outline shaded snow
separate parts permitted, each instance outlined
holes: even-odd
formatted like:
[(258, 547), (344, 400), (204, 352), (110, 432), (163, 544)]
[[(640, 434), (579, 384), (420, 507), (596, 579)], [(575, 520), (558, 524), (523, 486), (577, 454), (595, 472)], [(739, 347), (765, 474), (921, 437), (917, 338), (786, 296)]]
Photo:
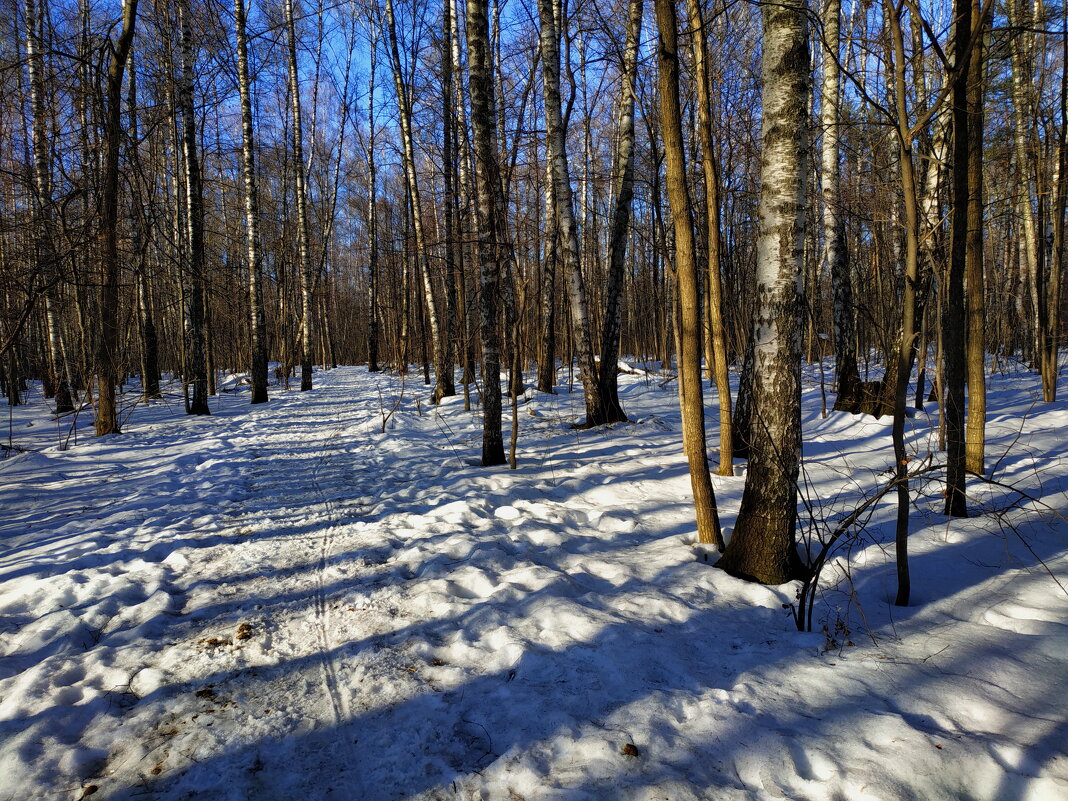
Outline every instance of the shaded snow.
[[(825, 633), (799, 634), (789, 614), (797, 588), (748, 585), (711, 568), (697, 547), (673, 385), (661, 390), (656, 376), (620, 375), (624, 403), (635, 424), (582, 432), (568, 427), (584, 411), (580, 394), (537, 395), (521, 408), (520, 470), (477, 467), (481, 422), (455, 398), (429, 407), (422, 387), (349, 367), (319, 375), (313, 393), (276, 392), (267, 406), (250, 407), (241, 388), (214, 400), (211, 418), (186, 418), (175, 401), (133, 408), (124, 434), (94, 441), (85, 430), (66, 452), (42, 402), (12, 411), (12, 442), (32, 449), (0, 465), (0, 799), (103, 799), (523, 799), (1059, 799), (1068, 796), (1068, 606), (1066, 405), (1033, 405), (1031, 375), (993, 376), (990, 385), (989, 467), (1031, 496), (972, 481), (972, 501), (1000, 513), (953, 522), (941, 516), (940, 482), (921, 482), (912, 521), (913, 607), (894, 608), (892, 495), (875, 506), (865, 532), (841, 551), (851, 558), (828, 566), (814, 617)], [(891, 461), (889, 422), (837, 413), (820, 420), (818, 386), (805, 384), (805, 493), (814, 508), (805, 535), (817, 536), (885, 481)], [(725, 527), (733, 525), (745, 479), (713, 477)], [(933, 421), (921, 413), (908, 422), (917, 455), (934, 443)], [(383, 415), (401, 398), (383, 433)], [(715, 443), (716, 410), (707, 416)]]

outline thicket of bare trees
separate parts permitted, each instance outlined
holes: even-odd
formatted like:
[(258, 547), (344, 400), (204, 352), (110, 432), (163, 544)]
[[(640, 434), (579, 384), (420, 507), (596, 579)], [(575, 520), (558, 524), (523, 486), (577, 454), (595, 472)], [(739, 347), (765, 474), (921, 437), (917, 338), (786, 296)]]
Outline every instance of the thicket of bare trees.
[[(26, 379), (39, 379), (60, 414), (91, 403), (100, 435), (120, 431), (122, 398), (158, 398), (163, 377), (180, 379), (189, 413), (208, 414), (219, 370), (248, 372), (255, 404), (268, 399), (268, 361), (284, 386), (300, 367), (300, 389), (312, 389), (313, 363), (421, 371), (435, 401), (481, 389), (485, 464), (504, 462), (500, 385), (517, 407), (526, 370), (542, 392), (577, 377), (589, 427), (627, 419), (615, 388), (617, 354), (676, 371), (702, 539), (720, 541), (706, 453), (705, 398), (718, 397), (720, 473), (730, 475), (736, 454), (751, 459), (743, 511), (724, 567), (769, 582), (792, 575), (799, 422), (797, 399), (801, 360), (828, 360), (837, 409), (893, 415), (903, 556), (909, 509), (902, 427), (913, 385), (916, 404), (937, 403), (947, 448), (947, 514), (967, 514), (966, 474), (984, 471), (984, 373), (1016, 358), (1033, 367), (1044, 402), (1055, 402), (1063, 321), (1066, 199), (1068, 195), (1068, 12), (1063, 1), (989, 0), (784, 3), (773, 6), (712, 0), (532, 0), (413, 3), (409, 0), (236, 0), (231, 14), (197, 0), (4, 0), (0, 47), (0, 373), (9, 403), (19, 403)], [(728, 383), (729, 368), (743, 372), (735, 399)]]

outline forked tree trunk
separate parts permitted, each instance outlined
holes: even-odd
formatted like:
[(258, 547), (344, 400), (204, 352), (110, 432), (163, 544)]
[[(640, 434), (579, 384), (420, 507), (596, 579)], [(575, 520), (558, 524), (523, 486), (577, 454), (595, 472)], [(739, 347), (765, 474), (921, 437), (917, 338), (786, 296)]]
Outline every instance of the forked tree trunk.
[(97, 355), (98, 369), (97, 379), (98, 393), (95, 432), (97, 436), (121, 432), (114, 393), (118, 382), (119, 308), (118, 212), (121, 91), (122, 79), (133, 40), (138, 0), (124, 0), (122, 29), (111, 55), (106, 85), (104, 173), (101, 190), (101, 227), (100, 238), (102, 279), (100, 307), (101, 329)]
[(894, 95), (900, 170), (905, 212), (905, 254), (901, 328), (895, 359), (896, 367), (888, 371), (895, 379), (892, 435), (895, 463), (895, 478), (898, 503), (895, 536), (898, 585), (896, 604), (903, 606), (909, 604), (910, 586), (907, 545), (910, 504), (908, 477), (908, 458), (905, 445), (905, 406), (918, 333), (916, 320), (919, 277), (919, 197), (913, 157), (913, 135), (907, 114), (904, 41), (899, 11), (888, 10), (886, 17), (891, 29), (892, 65), (895, 90)]
[(754, 323), (753, 417), (749, 439), (750, 460), (735, 532), (718, 566), (736, 575), (769, 584), (781, 584), (799, 575), (800, 567), (795, 545), (800, 444), (801, 288), (805, 216), (805, 177), (809, 166), (808, 105), (810, 86), (807, 11), (805, 0), (793, 0), (763, 7), (763, 102), (761, 180), (756, 275), (757, 308)]
[(699, 540), (704, 543), (714, 543), (721, 552), (724, 547), (716, 503), (708, 466), (701, 370), (700, 301), (697, 258), (692, 209), (686, 183), (686, 172), (679, 92), (679, 59), (677, 39), (677, 21), (674, 0), (656, 0), (655, 8), (659, 33), (659, 76), (660, 112), (666, 167), (667, 187), (675, 236), (675, 263), (678, 280), (679, 302), (679, 393), (683, 430), (683, 444), (687, 457), (694, 500)]
[(246, 236), (249, 277), (249, 340), (251, 363), (251, 404), (268, 402), (268, 361), (262, 280), (262, 261), (260, 253), (259, 208), (255, 169), (255, 151), (246, 25), (246, 12), (244, 0), (235, 0), (235, 25), (238, 61), (238, 78), (240, 101), (242, 136), (242, 171), (245, 193)]

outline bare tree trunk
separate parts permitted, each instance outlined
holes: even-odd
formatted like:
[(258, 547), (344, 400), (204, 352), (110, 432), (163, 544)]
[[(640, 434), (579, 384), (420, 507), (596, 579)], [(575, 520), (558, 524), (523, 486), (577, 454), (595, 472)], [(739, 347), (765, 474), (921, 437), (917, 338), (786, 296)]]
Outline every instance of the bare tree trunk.
[(714, 543), (721, 552), (724, 547), (717, 507), (708, 467), (701, 368), (700, 305), (697, 258), (692, 209), (686, 183), (686, 172), (679, 92), (679, 59), (677, 39), (677, 21), (674, 0), (656, 0), (655, 6), (659, 35), (659, 75), (660, 113), (667, 174), (667, 187), (675, 236), (675, 263), (678, 279), (679, 301), (679, 393), (683, 430), (683, 444), (688, 461), (696, 515), (699, 540), (704, 543)]
[(401, 65), (392, 0), (386, 0), (385, 10), (392, 60), (393, 74), (403, 141), (403, 159), (408, 192), (412, 209), (412, 221), (415, 233), (417, 256), (424, 291), (434, 355), (436, 376), (433, 402), (438, 403), (443, 397), (455, 395), (455, 389), (451, 361), (441, 329), (439, 313), (439, 304), (428, 261), (429, 255), (424, 233), (422, 203), (419, 189), (412, 128), (412, 111), (408, 88), (405, 84)]
[(458, 340), (459, 324), (457, 312), (457, 284), (455, 255), (457, 247), (459, 224), (454, 181), (457, 157), (457, 150), (454, 140), (455, 69), (451, 36), (452, 28), (453, 0), (443, 0), (443, 25), (441, 49), (443, 89), (442, 96), (443, 128), (443, 155), (445, 238), (444, 250), (445, 272), (445, 327), (444, 358), (449, 374), (449, 381), (455, 394), (453, 371), (458, 351)]
[(249, 341), (251, 361), (251, 404), (267, 403), (268, 361), (262, 280), (262, 261), (260, 253), (259, 210), (255, 168), (255, 151), (246, 26), (246, 12), (244, 0), (235, 0), (235, 20), (242, 135), (242, 171), (245, 193), (246, 234), (249, 277)]
[(287, 32), (289, 90), (291, 106), (295, 185), (295, 197), (297, 208), (298, 257), (301, 299), (301, 327), (300, 332), (301, 354), (301, 392), (313, 389), (314, 333), (313, 288), (314, 282), (310, 254), (309, 230), (303, 144), (303, 129), (301, 111), (301, 102), (296, 51), (296, 35), (294, 13), (294, 0), (285, 0), (285, 13)]
[(697, 88), (698, 128), (702, 151), (708, 235), (707, 296), (711, 356), (709, 366), (715, 380), (718, 396), (720, 427), (720, 448), (719, 475), (733, 476), (733, 433), (731, 396), (724, 329), (722, 290), (720, 263), (720, 177), (712, 129), (711, 77), (707, 44), (708, 34), (701, 0), (689, 0), (690, 27), (692, 31)]
[[(983, 244), (983, 134), (984, 58), (983, 23), (970, 53), (968, 68), (968, 168), (969, 172), (967, 217), (968, 223), (965, 270), (967, 332), (966, 347), (968, 400), (965, 439), (965, 469), (973, 474), (984, 475), (986, 404), (985, 369), (985, 286)], [(972, 0), (972, 18), (977, 21), (983, 13), (980, 0)], [(1038, 326), (1040, 330), (1045, 327), (1042, 315)]]
[(379, 252), (378, 239), (377, 190), (376, 138), (374, 102), (376, 77), (378, 36), (379, 26), (378, 21), (372, 14), (367, 22), (370, 40), (368, 53), (369, 59), (368, 105), (368, 141), (366, 154), (368, 173), (368, 267), (369, 275), (368, 298), (368, 372), (380, 372), (379, 357), (379, 341), (380, 335), (378, 311)]
[(625, 46), (621, 67), (622, 98), (620, 103), (618, 141), (613, 172), (616, 194), (608, 251), (608, 273), (605, 306), (605, 317), (601, 341), (600, 392), (604, 400), (606, 423), (627, 419), (618, 398), (618, 358), (622, 311), (622, 297), (625, 272), (626, 247), (632, 210), (634, 173), (635, 107), (638, 53), (640, 42), (643, 8), (643, 0), (630, 0)]
[(100, 307), (101, 327), (97, 358), (98, 399), (95, 432), (97, 436), (121, 432), (114, 393), (118, 383), (119, 317), (118, 205), (121, 108), (121, 89), (123, 76), (133, 40), (138, 0), (124, 0), (122, 28), (111, 54), (106, 87), (106, 106), (104, 171), (101, 194), (101, 229), (100, 236), (102, 279)]
[[(149, 400), (162, 398), (158, 357), (158, 338), (153, 316), (148, 280), (146, 272), (148, 243), (146, 233), (144, 199), (136, 196), (131, 205), (131, 235), (134, 263), (138, 332), (140, 343), (140, 369), (143, 400)], [(138, 173), (142, 172), (139, 156), (138, 106), (137, 97), (137, 78), (134, 58), (132, 54), (128, 60), (128, 92), (127, 103), (129, 118), (129, 157), (133, 170)]]
[(918, 189), (913, 158), (913, 134), (907, 117), (904, 40), (900, 20), (900, 11), (888, 9), (886, 17), (891, 30), (894, 91), (901, 183), (904, 199), (906, 245), (902, 302), (901, 330), (896, 355), (892, 437), (895, 460), (895, 476), (898, 503), (896, 525), (896, 560), (898, 580), (897, 605), (908, 605), (910, 596), (910, 580), (907, 551), (910, 502), (908, 479), (908, 458), (905, 446), (905, 407), (917, 336), (916, 314), (919, 277), (919, 222)]
[(549, 393), (554, 392), (556, 365), (556, 317), (555, 313), (556, 277), (559, 248), (559, 228), (556, 215), (555, 188), (551, 175), (551, 156), (547, 155), (546, 168), (548, 172), (548, 179), (545, 186), (545, 194), (547, 229), (546, 234), (546, 255), (542, 267), (541, 302), (541, 329), (539, 338), (540, 354), (538, 367), (537, 386), (539, 391)]
[(196, 118), (193, 94), (194, 81), (193, 72), (194, 58), (189, 0), (179, 0), (181, 67), (181, 75), (178, 92), (178, 104), (182, 122), (182, 145), (185, 173), (185, 216), (190, 284), (188, 300), (188, 314), (190, 339), (186, 380), (191, 380), (193, 391), (188, 413), (196, 415), (209, 415), (210, 411), (207, 401), (208, 384), (205, 299), (204, 286), (204, 212), (200, 157), (197, 150)]
[(57, 287), (59, 280), (54, 243), (52, 237), (52, 189), (49, 162), (50, 148), (45, 107), (44, 60), (40, 42), (40, 30), (44, 13), (33, 0), (25, 0), (26, 48), (32, 123), (33, 172), (36, 196), (32, 209), (35, 252), (39, 273), (44, 290), (46, 331), (49, 356), (49, 374), (45, 383), (54, 391), (57, 415), (73, 411), (73, 405), (67, 361), (57, 308), (59, 301)]
[(809, 152), (808, 105), (810, 86), (807, 11), (805, 0), (792, 1), (763, 7), (763, 68), (764, 84), (760, 206), (756, 273), (758, 305), (754, 322), (753, 418), (749, 441), (750, 459), (736, 530), (718, 566), (733, 574), (770, 584), (780, 584), (797, 576), (801, 569), (795, 547), (797, 489), (800, 455), (801, 275), (804, 250), (805, 188)]
[(467, 0), (467, 32), (470, 79), (472, 140), (475, 162), (476, 214), (478, 224), (482, 320), (481, 331), (483, 354), (483, 426), (482, 465), (487, 466), (503, 464), (505, 459), (501, 426), (500, 359), (498, 329), (501, 267), (508, 257), (502, 232), (499, 199), (501, 188), (495, 122), (495, 94), (490, 64), (488, 6), (487, 0)]
[[(1048, 313), (1043, 354), (1043, 393), (1045, 401), (1051, 403), (1056, 400), (1059, 369), (1059, 349), (1061, 330), (1061, 306), (1063, 270), (1068, 250), (1065, 240), (1065, 215), (1068, 204), (1068, 70), (1062, 70), (1060, 86), (1060, 128), (1057, 149), (1056, 179), (1054, 183), (1054, 198), (1052, 206), (1053, 237), (1050, 269), (1049, 290), (1047, 294)], [(1068, 35), (1062, 37), (1061, 64), (1068, 64)], [(1068, 30), (1068, 3), (1062, 6), (1062, 30)]]
[(957, 517), (967, 516), (965, 488), (965, 394), (966, 367), (965, 332), (966, 328), (964, 276), (967, 256), (968, 210), (970, 192), (968, 87), (970, 71), (967, 64), (973, 23), (971, 0), (954, 0), (953, 61), (955, 73), (952, 77), (953, 141), (953, 166), (951, 251), (944, 285), (945, 299), (942, 318), (945, 396), (944, 407), (947, 443), (946, 514)]
[(566, 151), (566, 131), (563, 117), (560, 90), (560, 63), (559, 30), (563, 23), (554, 13), (552, 0), (538, 0), (545, 120), (554, 191), (554, 198), (564, 270), (568, 274), (571, 315), (577, 341), (580, 376), (584, 390), (587, 428), (609, 422), (600, 389), (596, 364), (594, 359), (585, 284), (581, 270), (580, 246), (574, 212), (574, 201)]
[(845, 239), (845, 223), (840, 194), (841, 173), (840, 166), (840, 106), (839, 34), (841, 0), (826, 0), (823, 11), (823, 28), (824, 46), (821, 103), (823, 225), (824, 233), (824, 262), (831, 277), (833, 301), (834, 343), (836, 362), (837, 393), (834, 408), (855, 413), (860, 410), (863, 394), (857, 366), (856, 345), (856, 328), (849, 257)]

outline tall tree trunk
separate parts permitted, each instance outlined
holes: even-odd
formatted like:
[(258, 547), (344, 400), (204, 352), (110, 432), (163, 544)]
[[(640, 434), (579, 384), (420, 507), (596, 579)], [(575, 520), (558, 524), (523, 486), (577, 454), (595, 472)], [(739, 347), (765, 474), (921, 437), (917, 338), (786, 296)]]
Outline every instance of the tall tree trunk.
[(458, 351), (459, 325), (457, 310), (457, 295), (456, 254), (459, 224), (455, 190), (457, 151), (454, 135), (455, 71), (457, 65), (453, 62), (452, 27), (453, 0), (443, 0), (443, 25), (441, 49), (443, 90), (442, 95), (443, 129), (443, 156), (445, 236), (444, 252), (445, 270), (445, 327), (444, 356), (454, 393), (453, 369)]
[(207, 401), (208, 388), (206, 317), (204, 282), (204, 217), (201, 167), (197, 146), (196, 118), (193, 94), (194, 83), (193, 70), (195, 58), (190, 17), (191, 13), (189, 0), (179, 0), (181, 67), (181, 75), (178, 91), (178, 104), (182, 122), (182, 145), (185, 173), (185, 214), (189, 277), (188, 315), (190, 339), (186, 381), (191, 380), (193, 390), (188, 412), (195, 415), (209, 415), (210, 411)]
[(907, 553), (910, 502), (908, 479), (908, 459), (905, 446), (905, 406), (918, 333), (916, 319), (919, 278), (919, 222), (918, 189), (913, 158), (913, 134), (907, 117), (904, 42), (899, 10), (888, 10), (886, 17), (891, 29), (895, 111), (901, 176), (905, 213), (905, 254), (901, 328), (895, 359), (896, 365), (892, 373), (895, 380), (892, 434), (895, 462), (895, 477), (898, 503), (896, 525), (896, 559), (898, 579), (897, 605), (908, 605), (910, 595), (910, 581)]
[(953, 137), (952, 208), (951, 250), (944, 287), (945, 297), (942, 318), (943, 346), (943, 366), (945, 390), (944, 413), (947, 443), (946, 514), (957, 517), (967, 516), (965, 488), (965, 398), (966, 364), (965, 333), (966, 327), (964, 278), (967, 257), (968, 215), (970, 188), (968, 83), (970, 75), (968, 64), (973, 22), (971, 0), (954, 0), (953, 61), (955, 73), (952, 77)]
[(824, 45), (821, 101), (822, 155), (821, 185), (823, 201), (824, 262), (831, 277), (837, 392), (834, 408), (855, 413), (860, 410), (863, 393), (857, 365), (856, 344), (856, 328), (849, 255), (845, 240), (845, 220), (841, 206), (840, 131), (840, 92), (839, 41), (841, 0), (826, 0), (823, 11), (823, 29)]
[(503, 464), (505, 459), (501, 427), (500, 361), (499, 340), (497, 331), (500, 297), (500, 281), (502, 265), (508, 257), (505, 251), (501, 227), (504, 222), (500, 215), (499, 198), (501, 190), (495, 120), (495, 94), (490, 64), (488, 6), (487, 0), (467, 0), (467, 32), (470, 81), (472, 141), (475, 163), (476, 212), (479, 246), (482, 320), (481, 331), (483, 355), (483, 426), (482, 465), (487, 466)]
[[(985, 364), (986, 343), (985, 336), (985, 287), (983, 245), (983, 135), (984, 57), (983, 32), (986, 28), (983, 23), (979, 29), (978, 37), (971, 49), (968, 65), (968, 168), (969, 172), (967, 217), (968, 223), (965, 272), (967, 331), (966, 348), (968, 397), (965, 439), (965, 468), (969, 473), (984, 475), (986, 407)], [(983, 13), (980, 0), (972, 0), (972, 18), (977, 21)], [(1039, 329), (1044, 328), (1044, 319), (1040, 316)]]
[(440, 306), (429, 266), (429, 254), (424, 232), (421, 196), (419, 192), (418, 176), (412, 128), (412, 112), (409, 87), (405, 84), (399, 52), (398, 40), (392, 0), (387, 0), (385, 5), (395, 88), (397, 98), (403, 144), (402, 154), (416, 243), (417, 257), (423, 286), (434, 356), (436, 376), (433, 402), (438, 404), (443, 397), (455, 395), (455, 387), (451, 359), (440, 321)]
[(378, 234), (376, 140), (374, 99), (376, 78), (378, 35), (379, 27), (378, 20), (372, 15), (368, 22), (370, 42), (368, 54), (369, 59), (368, 106), (368, 141), (366, 154), (368, 173), (368, 242), (369, 246), (368, 261), (369, 282), (368, 288), (368, 372), (380, 372), (379, 357), (379, 346), (380, 332), (378, 311), (379, 254)]
[(618, 142), (613, 169), (616, 197), (612, 218), (608, 250), (608, 273), (605, 303), (605, 316), (601, 343), (600, 392), (604, 400), (607, 421), (627, 419), (618, 398), (618, 371), (617, 367), (622, 315), (622, 298), (625, 273), (626, 244), (629, 233), (633, 198), (636, 82), (643, 10), (643, 0), (630, 0), (625, 46), (621, 67), (622, 95), (619, 112)]
[(586, 409), (586, 426), (591, 427), (610, 422), (601, 392), (593, 350), (585, 283), (582, 275), (579, 240), (574, 211), (574, 201), (566, 151), (566, 130), (563, 116), (560, 89), (560, 29), (564, 23), (555, 16), (552, 0), (538, 0), (545, 122), (554, 189), (555, 208), (560, 237), (560, 249), (564, 270), (568, 274), (571, 316), (577, 342), (580, 377), (583, 384)]
[(106, 86), (104, 171), (101, 190), (101, 227), (100, 238), (102, 281), (100, 305), (101, 327), (97, 357), (97, 375), (98, 395), (95, 431), (97, 436), (120, 432), (114, 391), (118, 384), (119, 316), (118, 203), (122, 79), (134, 36), (138, 0), (124, 0), (122, 28), (111, 54)]
[[(147, 250), (149, 245), (146, 234), (144, 199), (138, 198), (132, 203), (130, 224), (135, 266), (135, 281), (138, 331), (140, 343), (140, 369), (143, 400), (162, 399), (158, 358), (158, 338), (153, 316), (147, 273)], [(128, 60), (128, 94), (127, 103), (129, 118), (129, 159), (133, 170), (137, 173), (143, 173), (139, 157), (139, 146), (137, 84), (135, 60), (132, 54)]]
[(702, 153), (702, 164), (705, 187), (708, 236), (707, 294), (711, 356), (709, 363), (716, 385), (718, 395), (720, 426), (720, 448), (719, 475), (733, 476), (733, 434), (731, 397), (725, 339), (720, 261), (720, 176), (712, 128), (711, 76), (707, 43), (708, 33), (701, 0), (689, 0), (690, 27), (693, 32), (694, 61), (697, 87), (698, 128)]
[(675, 236), (675, 263), (678, 279), (679, 301), (679, 393), (683, 430), (683, 445), (687, 456), (694, 499), (699, 541), (714, 544), (722, 551), (724, 547), (716, 503), (708, 466), (701, 371), (700, 302), (697, 259), (692, 209), (686, 183), (686, 167), (679, 95), (679, 59), (677, 39), (677, 21), (674, 0), (656, 0), (655, 6), (659, 35), (659, 75), (660, 113), (667, 174), (667, 187)]
[(313, 301), (314, 283), (310, 253), (309, 231), (301, 107), (300, 87), (298, 73), (294, 8), (294, 0), (285, 0), (285, 16), (287, 31), (289, 93), (291, 105), (295, 185), (295, 198), (297, 209), (298, 266), (301, 298), (301, 324), (300, 335), (301, 357), (301, 392), (313, 389), (314, 333)]
[[(1048, 314), (1043, 355), (1043, 393), (1045, 401), (1051, 403), (1056, 400), (1059, 371), (1059, 349), (1061, 330), (1060, 316), (1064, 264), (1067, 256), (1065, 216), (1068, 203), (1068, 70), (1062, 70), (1060, 83), (1059, 136), (1057, 147), (1056, 179), (1054, 183), (1054, 197), (1052, 206), (1053, 226), (1053, 250), (1050, 261), (1049, 291), (1047, 295)], [(1068, 64), (1068, 36), (1062, 36), (1061, 64)], [(1068, 30), (1068, 4), (1062, 4), (1062, 30)]]
[(545, 233), (546, 251), (542, 266), (541, 303), (541, 328), (539, 338), (540, 351), (537, 380), (538, 391), (549, 393), (554, 391), (556, 371), (556, 316), (555, 311), (556, 277), (559, 248), (559, 228), (556, 215), (555, 188), (551, 175), (551, 157), (547, 155), (546, 166), (548, 177), (545, 186), (545, 196), (547, 229)]
[(251, 404), (267, 403), (268, 361), (262, 280), (262, 261), (260, 253), (259, 210), (255, 168), (255, 150), (246, 25), (246, 12), (244, 0), (235, 0), (235, 25), (238, 60), (238, 79), (240, 99), (242, 138), (242, 171), (245, 193), (246, 236), (249, 277), (249, 341), (251, 361)]
[(37, 271), (44, 289), (46, 331), (47, 335), (49, 374), (45, 383), (54, 390), (57, 415), (73, 411), (73, 403), (64, 343), (59, 321), (58, 266), (52, 235), (52, 191), (49, 161), (50, 148), (45, 107), (45, 65), (40, 40), (40, 31), (45, 12), (32, 0), (25, 0), (26, 48), (32, 123), (33, 174), (36, 197), (32, 208)]
[(769, 584), (782, 584), (801, 572), (795, 544), (800, 446), (801, 285), (806, 200), (805, 185), (809, 156), (808, 107), (810, 84), (807, 12), (806, 0), (791, 1), (763, 7), (763, 102), (761, 180), (756, 275), (757, 308), (754, 323), (753, 418), (749, 441), (750, 459), (739, 515), (733, 537), (718, 565), (730, 573)]

